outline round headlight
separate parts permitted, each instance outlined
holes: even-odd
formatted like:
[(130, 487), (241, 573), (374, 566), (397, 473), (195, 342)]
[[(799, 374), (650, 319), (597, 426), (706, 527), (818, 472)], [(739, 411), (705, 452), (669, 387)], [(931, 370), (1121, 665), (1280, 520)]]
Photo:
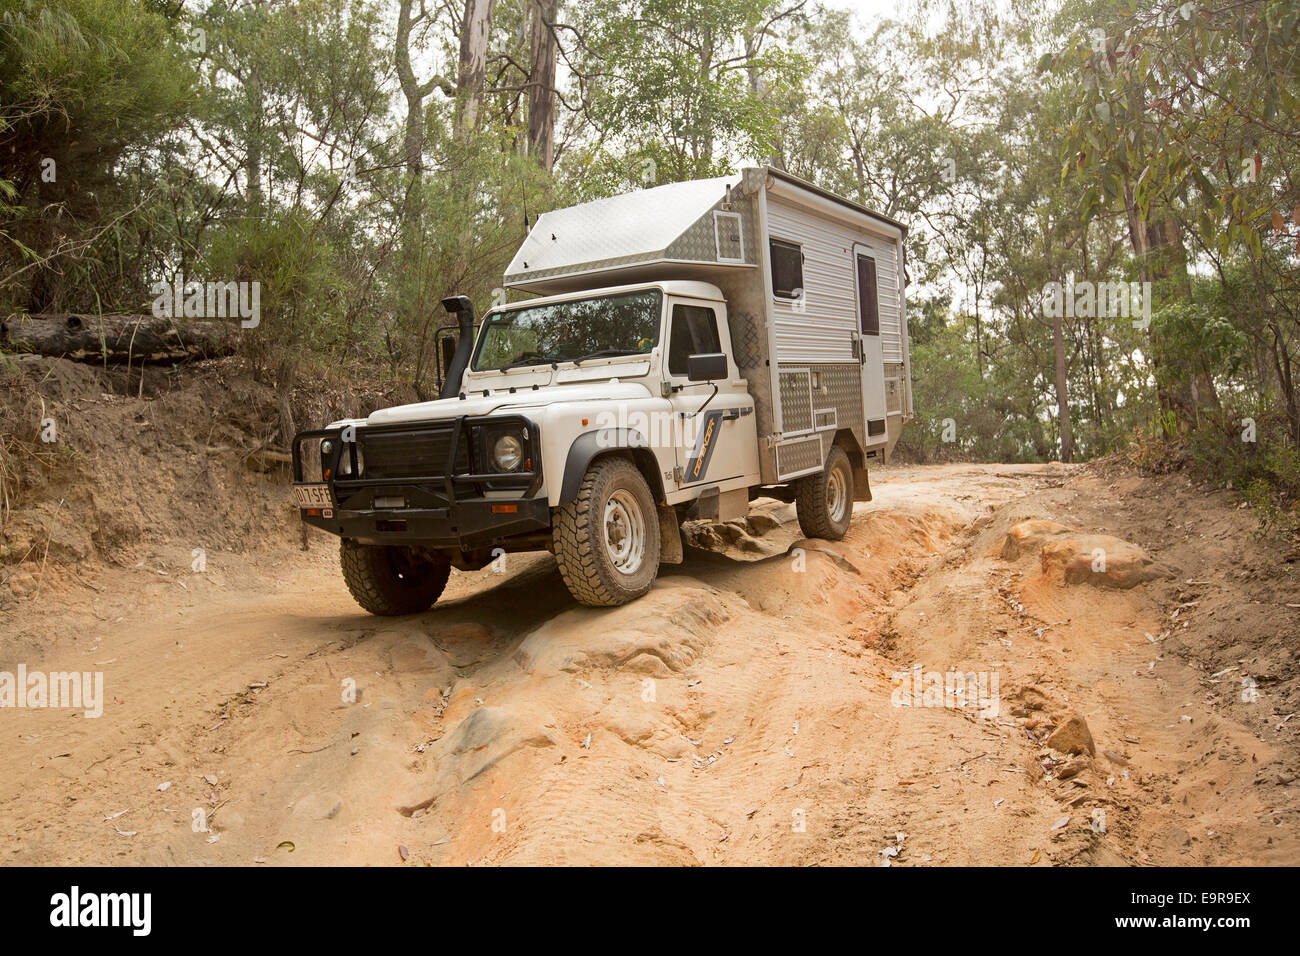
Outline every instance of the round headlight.
[(324, 440), (321, 444), (320, 449), (321, 454), (326, 457), (331, 456), (334, 450), (334, 445), (332, 441), (328, 440)]
[(494, 444), (492, 454), (493, 464), (499, 471), (508, 472), (518, 469), (522, 461), (523, 455), (522, 443), (517, 436), (507, 434), (499, 437)]

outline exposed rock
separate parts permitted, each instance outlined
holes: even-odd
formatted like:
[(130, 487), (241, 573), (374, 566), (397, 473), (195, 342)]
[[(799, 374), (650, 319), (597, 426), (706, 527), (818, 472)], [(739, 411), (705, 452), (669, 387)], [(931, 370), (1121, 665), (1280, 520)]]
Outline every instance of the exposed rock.
[(1064, 754), (1080, 754), (1085, 752), (1091, 756), (1096, 754), (1095, 744), (1085, 720), (1080, 716), (1072, 715), (1059, 725), (1047, 738), (1046, 745)]
[(390, 659), (395, 670), (402, 672), (410, 672), (440, 670), (450, 670), (443, 654), (426, 637), (399, 639), (395, 641), (390, 652)]
[(757, 512), (749, 515), (745, 520), (751, 535), (760, 536), (781, 527), (781, 522), (769, 514)]
[(1068, 761), (1061, 767), (1057, 773), (1057, 778), (1061, 780), (1066, 780), (1076, 776), (1082, 771), (1091, 765), (1091, 760), (1089, 756), (1079, 755)]
[(712, 635), (731, 617), (716, 596), (703, 588), (679, 588), (662, 584), (634, 604), (606, 611), (576, 610), (563, 613), (532, 632), (518, 647), (514, 659), (524, 671), (544, 674), (560, 672), (575, 673), (587, 668), (621, 669), (631, 665), (634, 673), (663, 674), (646, 656), (658, 658), (667, 672), (680, 673), (694, 662), (712, 640)]
[(1149, 580), (1171, 576), (1172, 572), (1156, 562), (1141, 548), (1131, 543), (1109, 535), (1088, 534), (1055, 522), (1043, 520), (1029, 520), (1014, 525), (1004, 539), (1000, 555), (1003, 560), (1013, 561), (1036, 550), (1040, 552), (1042, 570), (1045, 575), (1058, 573), (1065, 584), (1089, 584), (1094, 586), (1127, 589)]
[(440, 643), (469, 642), (486, 642), (492, 640), (493, 634), (492, 629), (483, 624), (475, 622), (461, 622), (437, 626), (436, 630), (431, 628), (431, 634), (438, 639)]
[(1012, 527), (1005, 537), (1000, 555), (1003, 560), (1014, 561), (1020, 558), (1022, 554), (1029, 553), (1042, 548), (1045, 542), (1059, 536), (1071, 534), (1073, 529), (1052, 521), (1035, 519), (1020, 522)]
[(1044, 543), (1041, 556), (1042, 569), (1045, 574), (1059, 570), (1065, 584), (1089, 584), (1094, 586), (1128, 589), (1142, 582), (1170, 576), (1170, 572), (1153, 561), (1144, 550), (1128, 542), (1106, 535), (1072, 535)]
[(653, 723), (647, 717), (628, 714), (610, 716), (606, 723), (607, 728), (626, 743), (632, 745), (638, 745), (652, 737), (655, 731)]
[(662, 657), (650, 652), (642, 652), (629, 659), (622, 669), (627, 672), (655, 677), (668, 677), (672, 672)]
[(553, 734), (544, 728), (532, 728), (527, 718), (515, 715), (499, 707), (482, 707), (474, 711), (459, 724), (452, 735), (447, 748), (452, 759), (447, 768), (461, 785), (478, 776), (515, 752), (525, 748), (554, 746), (557, 742)]

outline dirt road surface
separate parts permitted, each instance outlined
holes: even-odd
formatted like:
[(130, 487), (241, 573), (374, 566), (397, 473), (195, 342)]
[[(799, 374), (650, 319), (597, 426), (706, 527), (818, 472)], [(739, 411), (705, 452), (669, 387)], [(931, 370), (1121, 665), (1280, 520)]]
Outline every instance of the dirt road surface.
[[(8, 864), (715, 864), (864, 865), (1298, 864), (1296, 655), (1300, 594), (1295, 574), (1224, 494), (1195, 490), (1181, 477), (1157, 479), (1065, 466), (949, 466), (881, 469), (844, 542), (800, 541), (792, 506), (760, 499), (745, 524), (694, 528), (685, 564), (665, 569), (651, 595), (622, 609), (582, 609), (565, 591), (550, 555), (510, 556), (505, 569), (455, 574), (441, 603), (429, 613), (391, 620), (366, 616), (345, 592), (332, 540), (314, 535), (307, 553), (284, 544), (244, 553), (211, 552), (198, 572), (188, 542), (157, 547), (139, 565), (35, 582), (3, 623), (0, 670), (103, 671), (106, 703), (97, 720), (68, 709), (0, 709), (0, 833)], [(1052, 571), (1035, 547), (1005, 558), (1007, 532), (1034, 518), (1145, 548), (1151, 577), (1130, 588), (1101, 586)], [(906, 689), (912, 674), (980, 674), (992, 700), (930, 706)], [(1087, 723), (1096, 753), (1071, 757), (1046, 746), (1046, 735), (1075, 715)]]

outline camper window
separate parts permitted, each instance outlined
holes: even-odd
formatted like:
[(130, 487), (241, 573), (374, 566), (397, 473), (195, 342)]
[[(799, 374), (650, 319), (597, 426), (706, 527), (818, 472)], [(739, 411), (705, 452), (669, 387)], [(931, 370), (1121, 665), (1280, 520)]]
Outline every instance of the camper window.
[(715, 312), (712, 308), (678, 304), (673, 308), (669, 347), (669, 374), (675, 376), (687, 376), (690, 355), (718, 353), (722, 351), (720, 343)]
[(773, 294), (779, 297), (793, 299), (801, 297), (803, 288), (803, 274), (802, 269), (803, 259), (801, 247), (797, 244), (777, 239), (770, 239), (770, 248)]
[(874, 258), (859, 254), (856, 258), (857, 263), (860, 327), (863, 335), (880, 335), (876, 262)]
[(744, 255), (743, 226), (741, 215), (733, 212), (714, 211), (715, 229), (715, 243), (718, 262), (741, 263), (745, 262)]

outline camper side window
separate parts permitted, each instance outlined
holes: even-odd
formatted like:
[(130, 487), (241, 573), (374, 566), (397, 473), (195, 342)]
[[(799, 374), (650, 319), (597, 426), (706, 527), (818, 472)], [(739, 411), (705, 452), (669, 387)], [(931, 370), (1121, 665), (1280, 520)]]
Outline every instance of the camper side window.
[(691, 355), (721, 353), (721, 348), (715, 312), (712, 308), (677, 304), (673, 308), (669, 347), (669, 373), (673, 376), (688, 376), (688, 360)]
[(770, 257), (771, 261), (773, 294), (779, 297), (793, 299), (801, 297), (803, 288), (803, 259), (801, 247), (797, 244), (777, 239), (770, 239)]
[(857, 264), (858, 292), (859, 299), (860, 329), (863, 335), (879, 335), (879, 307), (876, 262), (874, 258), (860, 254), (856, 256)]

